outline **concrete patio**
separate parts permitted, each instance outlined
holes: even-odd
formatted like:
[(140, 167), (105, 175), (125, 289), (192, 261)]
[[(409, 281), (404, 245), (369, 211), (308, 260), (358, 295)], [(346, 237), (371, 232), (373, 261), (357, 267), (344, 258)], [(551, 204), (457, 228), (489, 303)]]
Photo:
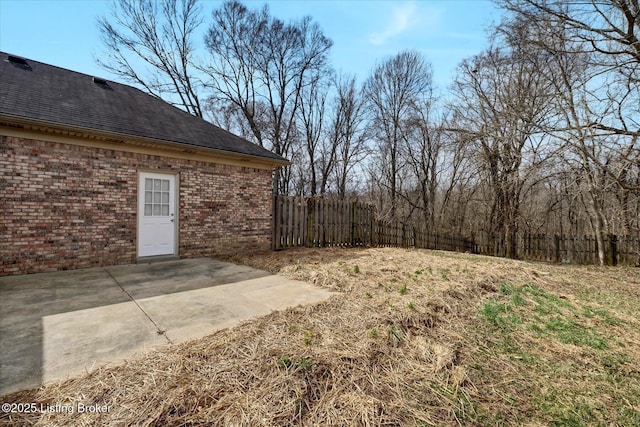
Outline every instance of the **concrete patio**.
[(0, 277), (0, 395), (75, 376), (109, 363), (117, 363), (142, 350), (169, 345), (205, 336), (217, 330), (236, 325), (245, 320), (297, 305), (314, 303), (327, 299), (332, 293), (303, 282), (291, 280), (252, 268), (217, 261), (206, 258), (146, 264), (129, 265), (17, 276)]

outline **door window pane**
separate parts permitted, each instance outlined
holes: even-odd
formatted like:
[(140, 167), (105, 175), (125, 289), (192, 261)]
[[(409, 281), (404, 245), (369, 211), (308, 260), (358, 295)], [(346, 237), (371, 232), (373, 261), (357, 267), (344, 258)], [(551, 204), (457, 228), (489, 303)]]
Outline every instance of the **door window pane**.
[(144, 209), (144, 216), (169, 216), (170, 212), (169, 206), (170, 204), (170, 180), (162, 179), (157, 179), (145, 178)]

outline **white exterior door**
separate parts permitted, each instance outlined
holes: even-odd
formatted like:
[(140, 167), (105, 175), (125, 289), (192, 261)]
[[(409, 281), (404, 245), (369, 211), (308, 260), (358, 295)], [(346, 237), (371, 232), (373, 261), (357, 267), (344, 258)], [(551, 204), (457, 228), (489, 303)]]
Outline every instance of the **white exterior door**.
[(172, 255), (176, 254), (175, 245), (176, 224), (175, 211), (175, 184), (176, 180), (174, 175), (168, 174), (140, 172), (139, 176), (138, 207), (138, 257), (165, 255)]

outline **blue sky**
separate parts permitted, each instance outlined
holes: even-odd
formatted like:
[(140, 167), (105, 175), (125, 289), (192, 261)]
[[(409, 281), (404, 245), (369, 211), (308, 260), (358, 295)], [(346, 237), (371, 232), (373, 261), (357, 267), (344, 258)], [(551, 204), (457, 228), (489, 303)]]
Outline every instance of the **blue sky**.
[[(273, 15), (285, 20), (311, 15), (334, 42), (331, 57), (335, 69), (356, 74), (360, 81), (364, 80), (376, 63), (404, 49), (415, 49), (421, 52), (433, 66), (435, 83), (443, 90), (452, 80), (457, 64), (463, 59), (478, 53), (487, 45), (486, 29), (491, 23), (499, 21), (500, 12), (490, 1), (476, 0), (422, 1), (308, 1), (277, 0), (267, 2)], [(98, 16), (109, 14), (108, 2), (97, 0), (36, 0), (0, 0), (0, 50), (77, 71), (110, 79), (110, 75), (96, 65), (93, 57), (101, 55), (102, 49), (96, 22)], [(205, 1), (203, 5), (207, 16), (221, 1)], [(250, 7), (260, 7), (265, 1), (244, 1)], [(206, 27), (206, 19), (202, 34)]]

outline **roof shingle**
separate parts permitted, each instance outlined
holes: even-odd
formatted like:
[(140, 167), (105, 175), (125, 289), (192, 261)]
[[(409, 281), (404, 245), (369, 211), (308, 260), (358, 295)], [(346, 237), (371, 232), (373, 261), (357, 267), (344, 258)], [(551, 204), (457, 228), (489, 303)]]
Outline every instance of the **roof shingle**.
[(0, 52), (0, 115), (31, 119), (56, 125), (77, 127), (89, 130), (113, 133), (127, 136), (148, 138), (272, 160), (277, 164), (288, 163), (286, 159), (169, 104), (130, 86), (108, 81), (106, 86), (95, 83), (92, 76), (27, 59), (28, 67), (8, 61), (8, 53)]

